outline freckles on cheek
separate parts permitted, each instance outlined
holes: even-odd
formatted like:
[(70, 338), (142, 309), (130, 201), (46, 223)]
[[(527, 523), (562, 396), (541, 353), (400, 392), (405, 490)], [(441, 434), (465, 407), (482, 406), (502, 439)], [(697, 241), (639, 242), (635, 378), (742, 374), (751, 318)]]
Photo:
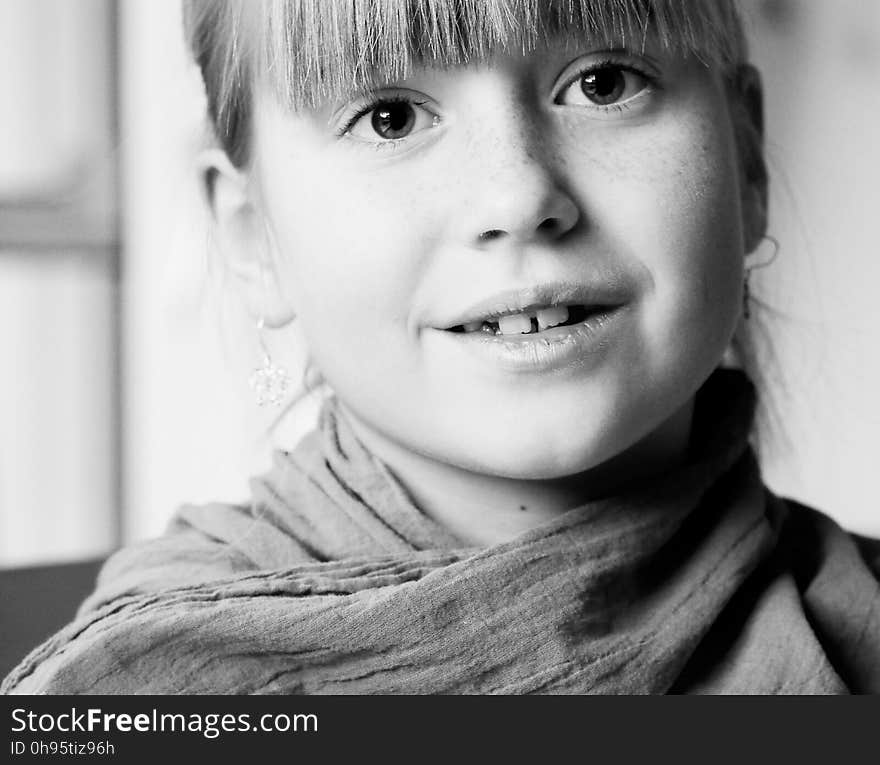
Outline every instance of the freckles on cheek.
[(690, 114), (645, 133), (651, 141), (628, 142), (630, 162), (619, 162), (623, 175), (610, 182), (617, 187), (613, 205), (605, 209), (617, 218), (617, 237), (626, 244), (630, 256), (644, 268), (650, 279), (646, 280), (644, 330), (655, 348), (692, 348), (688, 353), (707, 353), (725, 340), (737, 311), (739, 270), (741, 266), (741, 232), (736, 165), (724, 126), (711, 116)]
[(667, 143), (657, 147), (658, 154), (664, 158), (655, 168), (659, 170), (653, 181), (656, 185), (661, 216), (658, 222), (660, 228), (658, 241), (663, 241), (674, 263), (684, 272), (698, 271), (702, 263), (727, 258), (741, 246), (738, 197), (735, 164), (723, 136), (710, 126), (697, 125)]
[(692, 337), (695, 349), (703, 346), (707, 353), (726, 345), (734, 328), (739, 306), (739, 288), (742, 258), (741, 228), (735, 171), (721, 149), (707, 141), (699, 152), (695, 152), (681, 190), (690, 212), (682, 214), (681, 223), (682, 234), (677, 269), (678, 324), (682, 334)]

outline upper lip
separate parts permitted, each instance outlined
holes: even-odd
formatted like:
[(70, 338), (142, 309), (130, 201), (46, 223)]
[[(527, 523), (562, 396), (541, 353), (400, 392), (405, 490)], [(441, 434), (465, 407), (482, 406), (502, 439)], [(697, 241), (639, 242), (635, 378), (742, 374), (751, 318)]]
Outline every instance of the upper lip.
[(618, 307), (627, 301), (627, 291), (616, 280), (585, 283), (555, 282), (501, 291), (463, 307), (449, 311), (435, 324), (438, 328), (449, 329), (470, 323), (494, 319), (501, 316), (530, 312), (553, 306), (583, 305), (589, 307)]

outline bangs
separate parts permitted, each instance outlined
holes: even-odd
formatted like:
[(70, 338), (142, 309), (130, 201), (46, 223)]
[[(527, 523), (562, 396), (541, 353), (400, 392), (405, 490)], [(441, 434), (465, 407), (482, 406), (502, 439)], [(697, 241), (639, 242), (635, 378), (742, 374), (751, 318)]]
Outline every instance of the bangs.
[(253, 30), (262, 45), (254, 74), (268, 83), (280, 101), (292, 108), (309, 106), (359, 90), (376, 83), (404, 79), (416, 63), (445, 67), (477, 62), (496, 52), (529, 52), (544, 43), (564, 37), (581, 37), (610, 48), (624, 48), (638, 53), (649, 40), (667, 51), (694, 56), (710, 67), (727, 69), (745, 59), (745, 44), (738, 16), (730, 0), (264, 0), (263, 11)]
[(245, 162), (250, 126), (250, 99), (257, 85), (269, 87), (280, 103), (293, 110), (342, 98), (376, 84), (404, 79), (416, 64), (446, 67), (478, 61), (494, 53), (528, 52), (545, 43), (586, 39), (590, 44), (638, 52), (648, 43), (665, 51), (698, 58), (705, 66), (727, 72), (746, 59), (746, 44), (734, 0), (183, 0), (186, 32), (193, 55), (202, 70), (212, 122), (226, 149), (237, 163)]

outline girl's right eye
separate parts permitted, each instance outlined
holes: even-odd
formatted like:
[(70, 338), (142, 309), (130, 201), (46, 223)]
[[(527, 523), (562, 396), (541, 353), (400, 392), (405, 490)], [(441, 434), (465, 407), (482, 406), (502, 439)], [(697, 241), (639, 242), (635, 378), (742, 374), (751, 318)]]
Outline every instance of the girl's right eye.
[(400, 94), (392, 96), (380, 96), (361, 106), (345, 125), (342, 134), (356, 139), (373, 143), (399, 141), (413, 134), (437, 125), (439, 121), (438, 115), (425, 107), (428, 101)]

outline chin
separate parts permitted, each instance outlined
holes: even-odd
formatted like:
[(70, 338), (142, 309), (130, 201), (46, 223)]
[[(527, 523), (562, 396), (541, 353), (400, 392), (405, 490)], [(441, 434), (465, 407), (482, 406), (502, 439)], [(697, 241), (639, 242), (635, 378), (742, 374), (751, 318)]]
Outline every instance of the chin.
[[(582, 398), (563, 408), (530, 410), (521, 407), (516, 422), (504, 417), (485, 417), (471, 422), (466, 443), (472, 444), (469, 462), (477, 472), (495, 476), (529, 480), (549, 480), (570, 477), (590, 471), (636, 450), (646, 455), (657, 453), (657, 445), (670, 444), (677, 439), (680, 404), (677, 400), (669, 402), (645, 401), (634, 398), (608, 396), (599, 400)], [(447, 446), (462, 443), (460, 431), (447, 433)], [(481, 427), (473, 428), (474, 421), (482, 422)]]
[(567, 478), (583, 473), (601, 464), (604, 460), (597, 457), (562, 459), (548, 459), (542, 455), (524, 459), (521, 455), (517, 455), (503, 461), (493, 460), (491, 464), (484, 464), (477, 466), (477, 472), (498, 477), (522, 480), (551, 480)]
[[(523, 480), (549, 480), (570, 477), (587, 471), (596, 467), (614, 456), (620, 450), (616, 445), (583, 439), (585, 434), (581, 431), (576, 438), (561, 443), (557, 437), (552, 443), (538, 439), (508, 439), (504, 445), (487, 446), (469, 462), (471, 471), (493, 476)], [(492, 455), (487, 459), (486, 454)]]

